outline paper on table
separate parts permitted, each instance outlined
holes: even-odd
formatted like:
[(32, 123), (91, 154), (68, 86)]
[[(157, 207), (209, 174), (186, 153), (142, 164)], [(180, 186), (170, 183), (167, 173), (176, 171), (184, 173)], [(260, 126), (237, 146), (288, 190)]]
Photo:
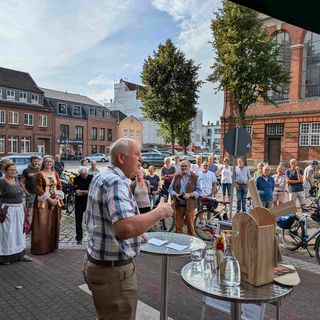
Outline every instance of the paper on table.
[(153, 239), (149, 239), (147, 243), (150, 244), (157, 246), (161, 246), (166, 243), (168, 243), (168, 241), (164, 240), (157, 239), (155, 238), (151, 238)]
[(165, 246), (167, 247), (178, 251), (182, 251), (188, 247), (188, 246), (179, 245), (175, 243), (170, 243)]

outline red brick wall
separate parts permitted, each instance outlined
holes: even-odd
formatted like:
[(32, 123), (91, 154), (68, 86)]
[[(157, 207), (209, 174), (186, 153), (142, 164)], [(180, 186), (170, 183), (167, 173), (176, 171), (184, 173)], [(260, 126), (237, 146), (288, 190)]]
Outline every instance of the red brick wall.
[[(319, 147), (299, 147), (299, 122), (307, 122), (320, 121), (320, 101), (319, 97), (311, 98), (301, 98), (302, 75), (303, 47), (304, 38), (306, 31), (295, 26), (286, 23), (282, 23), (280, 29), (289, 33), (291, 44), (291, 67), (290, 65), (291, 76), (289, 102), (280, 103), (277, 107), (271, 104), (266, 104), (261, 101), (249, 107), (246, 114), (248, 123), (252, 125), (253, 136), (252, 151), (251, 158), (255, 160), (265, 161), (266, 157), (265, 152), (266, 148), (265, 144), (266, 142), (265, 129), (266, 124), (275, 123), (284, 123), (284, 134), (281, 140), (281, 160), (287, 160), (294, 158), (305, 160), (319, 158)], [(222, 156), (227, 155), (223, 149), (223, 137), (225, 132), (235, 126), (237, 115), (230, 102), (225, 98), (223, 114), (221, 118), (221, 136)], [(271, 27), (267, 30), (271, 36), (279, 30), (279, 25)]]
[[(37, 145), (40, 139), (45, 140), (46, 153), (53, 153), (53, 120), (52, 112), (45, 110), (41, 110), (41, 107), (37, 108), (27, 108), (17, 105), (18, 106), (6, 105), (5, 103), (0, 105), (0, 110), (4, 110), (6, 115), (5, 124), (0, 124), (0, 136), (5, 138), (5, 151), (0, 157), (4, 156), (8, 154), (8, 138), (12, 136), (18, 138), (19, 144), (18, 148), (18, 152), (21, 152), (21, 139), (24, 137), (30, 137), (30, 152), (37, 152)], [(18, 125), (9, 124), (9, 111), (17, 112), (19, 114), (18, 119)], [(28, 126), (24, 125), (24, 114), (26, 113), (33, 114), (33, 126)], [(47, 115), (47, 127), (39, 127), (39, 115)]]

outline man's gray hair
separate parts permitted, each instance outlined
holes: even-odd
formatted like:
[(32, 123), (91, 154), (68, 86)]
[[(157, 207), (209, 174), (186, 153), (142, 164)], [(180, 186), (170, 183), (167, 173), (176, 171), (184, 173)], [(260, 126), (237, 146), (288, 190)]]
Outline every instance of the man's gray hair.
[(88, 168), (84, 166), (80, 166), (78, 170), (79, 175), (80, 174), (84, 172), (88, 173)]
[(118, 139), (112, 146), (110, 150), (110, 161), (112, 164), (116, 164), (118, 155), (121, 154), (127, 155), (129, 151), (129, 141), (133, 141), (132, 140), (125, 138), (120, 138), (122, 139)]

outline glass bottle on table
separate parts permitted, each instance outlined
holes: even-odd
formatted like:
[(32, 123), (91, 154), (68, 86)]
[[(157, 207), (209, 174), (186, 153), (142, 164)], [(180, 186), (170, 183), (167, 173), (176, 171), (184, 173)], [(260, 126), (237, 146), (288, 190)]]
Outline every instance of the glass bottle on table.
[(238, 236), (238, 231), (228, 230), (222, 231), (225, 241), (226, 248), (223, 256), (220, 262), (220, 270), (219, 274), (220, 278), (220, 283), (226, 286), (230, 286), (231, 287), (240, 285), (241, 280), (241, 276), (240, 265), (238, 260), (232, 253), (231, 244), (235, 237)]

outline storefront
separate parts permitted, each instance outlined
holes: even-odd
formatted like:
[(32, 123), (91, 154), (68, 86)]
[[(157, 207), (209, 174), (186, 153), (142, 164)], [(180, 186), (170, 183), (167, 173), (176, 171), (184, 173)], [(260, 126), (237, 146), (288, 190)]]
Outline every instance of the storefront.
[(60, 139), (62, 140), (58, 140), (59, 146), (59, 153), (60, 153), (63, 160), (78, 160), (82, 159), (83, 153), (83, 145), (84, 141), (80, 139)]

